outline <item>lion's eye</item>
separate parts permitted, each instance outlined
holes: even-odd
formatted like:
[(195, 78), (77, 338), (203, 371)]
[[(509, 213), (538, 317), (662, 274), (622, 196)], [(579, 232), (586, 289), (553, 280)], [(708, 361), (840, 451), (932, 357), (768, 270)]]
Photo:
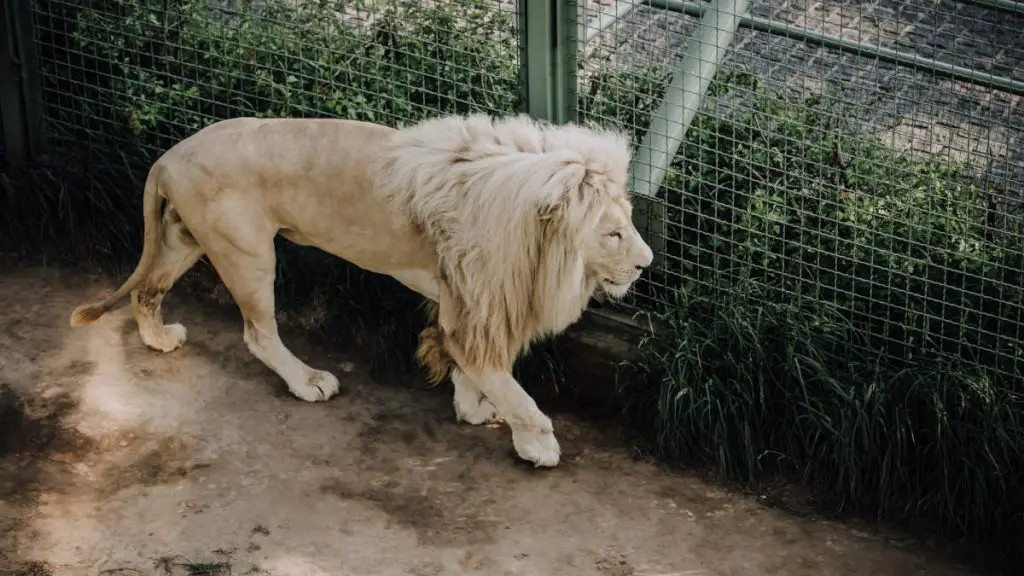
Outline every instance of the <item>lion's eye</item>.
[(608, 236), (614, 238), (621, 240), (622, 236), (620, 232), (616, 231), (609, 233)]

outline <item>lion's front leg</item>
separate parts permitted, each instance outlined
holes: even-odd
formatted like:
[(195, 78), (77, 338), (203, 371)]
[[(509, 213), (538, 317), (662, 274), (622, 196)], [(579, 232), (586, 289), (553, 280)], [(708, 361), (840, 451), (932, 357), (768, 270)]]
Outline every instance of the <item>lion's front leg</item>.
[(466, 422), (472, 425), (478, 425), (495, 420), (499, 415), (494, 405), (490, 402), (470, 379), (458, 369), (453, 369), (451, 377), (454, 389), (453, 404), (458, 422)]
[(490, 402), (512, 430), (514, 447), (520, 457), (538, 466), (553, 467), (558, 464), (560, 457), (560, 447), (554, 435), (551, 419), (541, 411), (535, 402), (509, 372), (484, 372), (479, 374), (464, 370), (461, 378), (469, 378), (478, 391), (484, 395), (483, 403)]

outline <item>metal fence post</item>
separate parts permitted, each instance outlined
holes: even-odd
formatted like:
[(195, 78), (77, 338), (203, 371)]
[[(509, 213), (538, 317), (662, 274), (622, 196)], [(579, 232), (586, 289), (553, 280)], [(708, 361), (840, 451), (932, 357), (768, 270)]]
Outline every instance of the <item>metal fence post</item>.
[(688, 42), (679, 70), (674, 74), (661, 103), (652, 114), (650, 124), (631, 166), (630, 181), (637, 209), (633, 218), (642, 229), (646, 229), (648, 240), (655, 254), (655, 264), (663, 262), (666, 243), (667, 226), (664, 205), (656, 199), (656, 195), (712, 80), (724, 58), (739, 25), (749, 6), (749, 0), (712, 0), (701, 18), (698, 29)]
[(0, 43), (0, 113), (2, 117), (2, 134), (9, 164), (14, 168), (21, 168), (42, 149), (41, 96), (38, 62), (35, 48), (30, 0), (9, 0), (0, 5), (0, 30), (4, 34)]
[(519, 0), (518, 5), (519, 29), (521, 109), (535, 118), (558, 124), (577, 121), (577, 97), (576, 74), (577, 67), (578, 7), (577, 0)]

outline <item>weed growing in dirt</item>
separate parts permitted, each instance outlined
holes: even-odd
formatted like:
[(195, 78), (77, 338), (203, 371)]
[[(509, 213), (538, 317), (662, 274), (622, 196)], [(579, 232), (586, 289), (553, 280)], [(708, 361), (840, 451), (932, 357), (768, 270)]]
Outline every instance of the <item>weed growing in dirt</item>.
[(176, 568), (180, 568), (189, 576), (230, 576), (232, 572), (231, 564), (227, 562), (194, 562), (180, 556), (166, 556), (157, 559), (154, 563), (154, 568), (165, 574), (170, 575), (174, 574)]

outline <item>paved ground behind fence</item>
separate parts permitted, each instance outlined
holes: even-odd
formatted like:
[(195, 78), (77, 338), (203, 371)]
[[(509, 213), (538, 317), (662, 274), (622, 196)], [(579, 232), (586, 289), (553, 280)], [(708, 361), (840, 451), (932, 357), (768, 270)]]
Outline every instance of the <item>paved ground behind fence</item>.
[[(1019, 96), (864, 56), (857, 56), (747, 29), (739, 30), (723, 68), (747, 70), (759, 76), (773, 93), (807, 94), (837, 91), (845, 102), (855, 105), (854, 115), (844, 118), (854, 126), (877, 135), (896, 150), (935, 155), (970, 164), (979, 174), (1013, 182), (1011, 189), (1024, 188), (1024, 107)], [(880, 46), (1024, 82), (1024, 15), (1015, 16), (992, 8), (950, 0), (764, 0), (751, 3), (753, 15), (829, 35)], [(673, 72), (697, 27), (698, 19), (660, 9), (639, 7), (593, 41), (585, 70), (606, 66), (604, 56), (621, 66), (642, 66), (652, 63)]]
[(292, 331), (284, 339), (313, 365), (341, 374), (344, 393), (326, 404), (306, 404), (285, 393), (282, 383), (245, 351), (236, 310), (197, 304), (172, 292), (165, 315), (191, 329), (187, 347), (164, 356), (143, 347), (125, 308), (91, 326), (72, 330), (67, 323), (69, 311), (106, 284), (74, 273), (0, 267), (0, 515), (0, 572), (51, 565), (57, 574), (185, 574), (185, 563), (231, 563), (234, 574), (415, 575), (463, 574), (514, 575), (847, 575), (966, 574), (847, 527), (793, 516), (685, 475), (671, 474), (634, 457), (613, 427), (590, 425), (560, 414), (554, 420), (566, 457), (559, 468), (540, 472), (512, 461), (508, 429), (455, 425), (447, 389), (423, 390), (419, 379), (405, 385), (374, 383), (338, 349), (327, 355)]

